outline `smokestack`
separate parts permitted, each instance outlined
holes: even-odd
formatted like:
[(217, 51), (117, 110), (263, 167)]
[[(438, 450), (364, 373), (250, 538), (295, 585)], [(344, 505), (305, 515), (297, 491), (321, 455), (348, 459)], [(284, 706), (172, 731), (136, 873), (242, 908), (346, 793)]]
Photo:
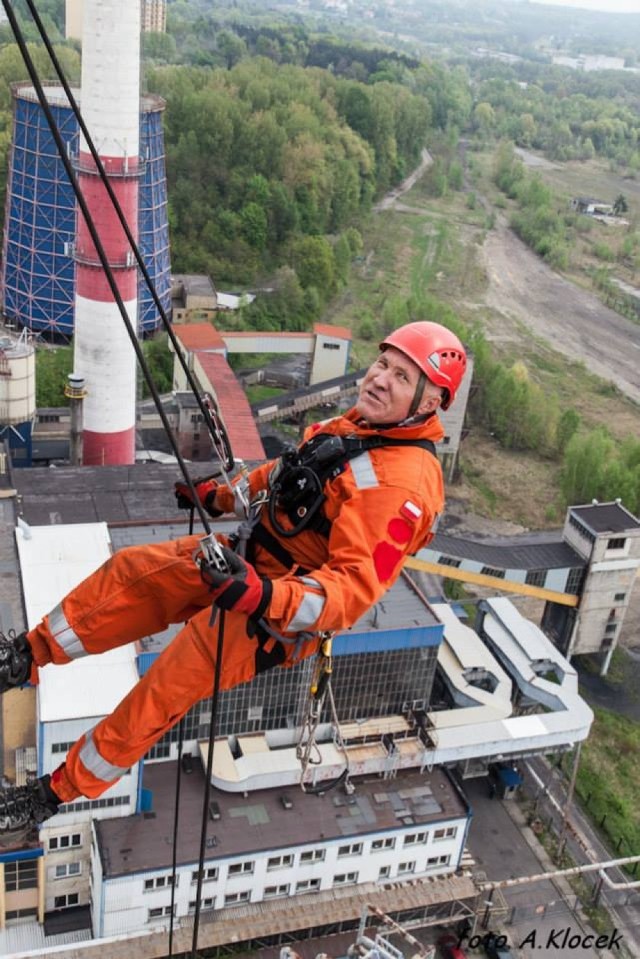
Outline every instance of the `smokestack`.
[(84, 378), (71, 372), (65, 387), (65, 394), (70, 400), (70, 452), (69, 456), (71, 465), (75, 466), (82, 465), (83, 459), (83, 401), (87, 394), (84, 388)]
[[(84, 402), (83, 461), (85, 465), (132, 464), (135, 459), (136, 360), (134, 352), (81, 213), (77, 215), (74, 369), (86, 382), (87, 396)], [(140, 0), (84, 0), (81, 107), (88, 128), (135, 239), (138, 235), (140, 32)], [(137, 271), (132, 253), (86, 144), (81, 136), (78, 169), (79, 183), (110, 263), (121, 296), (134, 329), (137, 321)]]

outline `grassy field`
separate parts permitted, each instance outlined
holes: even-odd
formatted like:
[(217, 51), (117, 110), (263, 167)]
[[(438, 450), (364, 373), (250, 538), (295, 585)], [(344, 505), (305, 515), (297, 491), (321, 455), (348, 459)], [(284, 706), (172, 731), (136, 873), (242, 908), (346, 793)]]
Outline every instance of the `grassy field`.
[[(468, 152), (468, 192), (452, 192), (439, 199), (429, 195), (424, 181), (419, 183), (399, 202), (399, 208), (372, 215), (364, 234), (363, 258), (353, 269), (348, 288), (335, 300), (327, 320), (350, 327), (354, 331), (353, 358), (358, 367), (368, 364), (376, 352), (377, 342), (384, 335), (386, 320), (398, 298), (427, 291), (449, 304), (464, 320), (484, 326), (497, 321), (483, 302), (488, 284), (479, 254), (494, 214), (508, 214), (501, 195), (491, 180), (492, 150), (481, 154)], [(449, 485), (449, 495), (466, 500), (472, 511), (530, 528), (557, 527), (565, 515), (558, 497), (558, 464), (534, 455), (503, 450), (491, 437), (475, 431), (463, 443), (461, 457), (462, 474), (458, 482)], [(607, 383), (588, 373), (582, 363), (572, 363), (523, 328), (517, 340), (496, 337), (491, 348), (504, 363), (524, 362), (532, 379), (539, 384), (550, 401), (579, 409), (586, 429), (605, 423), (619, 440), (640, 433), (640, 411)], [(470, 209), (469, 190), (476, 194), (476, 204)], [(371, 334), (366, 340), (360, 336), (360, 326)]]
[(599, 824), (612, 849), (616, 848), (620, 840), (619, 856), (640, 854), (640, 807), (638, 800), (640, 785), (640, 765), (637, 758), (640, 753), (640, 722), (601, 708), (594, 708), (595, 720), (589, 739), (583, 744), (577, 782), (577, 790), (581, 801), (595, 823)]

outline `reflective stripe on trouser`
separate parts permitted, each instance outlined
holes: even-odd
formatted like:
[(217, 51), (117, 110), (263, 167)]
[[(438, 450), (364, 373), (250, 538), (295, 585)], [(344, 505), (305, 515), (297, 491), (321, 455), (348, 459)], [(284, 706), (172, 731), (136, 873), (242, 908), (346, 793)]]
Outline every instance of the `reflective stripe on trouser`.
[[(94, 799), (113, 783), (114, 779), (140, 759), (167, 730), (177, 723), (194, 703), (212, 694), (218, 631), (218, 625), (210, 627), (210, 609), (199, 612), (177, 635), (152, 666), (114, 711), (72, 747), (63, 766), (52, 776), (52, 786), (63, 802), (70, 802), (81, 794)], [(256, 676), (257, 641), (246, 634), (247, 618), (242, 614), (231, 612), (224, 617), (225, 626), (221, 686), (223, 691)], [(294, 644), (286, 646), (286, 665), (312, 654), (317, 649), (317, 641), (310, 638), (299, 651)], [(91, 746), (87, 746), (87, 736), (91, 736)]]
[(40, 667), (49, 663), (64, 664), (80, 656), (106, 651), (163, 630), (171, 623), (184, 622), (210, 602), (208, 590), (192, 557), (200, 537), (192, 536), (165, 543), (128, 548), (119, 551), (67, 595), (62, 601), (27, 637), (33, 651), (35, 663)]

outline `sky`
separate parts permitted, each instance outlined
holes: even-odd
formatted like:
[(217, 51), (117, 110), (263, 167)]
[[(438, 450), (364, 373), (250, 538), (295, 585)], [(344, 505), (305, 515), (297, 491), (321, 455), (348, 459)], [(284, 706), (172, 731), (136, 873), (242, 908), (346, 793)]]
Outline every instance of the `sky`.
[(640, 0), (532, 0), (537, 3), (543, 2), (550, 5), (569, 7), (579, 7), (584, 9), (595, 10), (606, 12), (640, 13)]

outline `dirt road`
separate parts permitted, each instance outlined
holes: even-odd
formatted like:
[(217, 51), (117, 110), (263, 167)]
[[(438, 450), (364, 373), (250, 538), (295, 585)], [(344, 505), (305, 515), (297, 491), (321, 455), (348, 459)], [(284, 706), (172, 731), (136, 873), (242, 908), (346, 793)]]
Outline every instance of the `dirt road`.
[(421, 160), (418, 166), (403, 182), (385, 195), (373, 208), (373, 212), (380, 212), (388, 209), (395, 205), (395, 201), (401, 196), (410, 190), (433, 162), (433, 158), (427, 149), (423, 149), (421, 153)]
[[(590, 292), (582, 289), (553, 271), (503, 224), (498, 224), (495, 230), (489, 232), (482, 250), (483, 263), (489, 282), (486, 298), (487, 305), (506, 318), (522, 323), (533, 334), (542, 338), (573, 361), (583, 361), (587, 369), (601, 377), (614, 382), (623, 393), (640, 404), (640, 325), (633, 323), (606, 307)], [(497, 324), (489, 336), (522, 336), (514, 330), (510, 331)]]

